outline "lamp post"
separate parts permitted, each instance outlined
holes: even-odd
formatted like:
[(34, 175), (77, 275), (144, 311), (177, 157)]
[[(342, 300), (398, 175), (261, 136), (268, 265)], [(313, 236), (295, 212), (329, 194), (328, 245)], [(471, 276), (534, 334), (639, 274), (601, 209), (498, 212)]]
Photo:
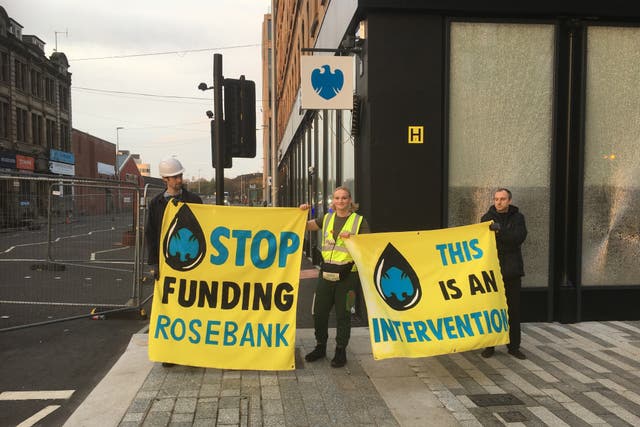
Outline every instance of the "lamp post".
[(122, 129), (124, 129), (124, 127), (119, 126), (117, 127), (116, 128), (116, 149), (115, 164), (115, 168), (116, 176), (118, 179), (119, 181), (119, 173), (117, 165), (117, 157), (119, 153), (119, 131)]

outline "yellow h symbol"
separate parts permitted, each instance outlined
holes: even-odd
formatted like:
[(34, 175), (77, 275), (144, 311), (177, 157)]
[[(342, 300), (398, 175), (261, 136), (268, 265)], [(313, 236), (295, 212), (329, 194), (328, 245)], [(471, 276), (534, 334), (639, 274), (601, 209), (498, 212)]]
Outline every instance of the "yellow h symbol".
[(408, 143), (411, 144), (420, 144), (424, 143), (424, 126), (408, 126)]

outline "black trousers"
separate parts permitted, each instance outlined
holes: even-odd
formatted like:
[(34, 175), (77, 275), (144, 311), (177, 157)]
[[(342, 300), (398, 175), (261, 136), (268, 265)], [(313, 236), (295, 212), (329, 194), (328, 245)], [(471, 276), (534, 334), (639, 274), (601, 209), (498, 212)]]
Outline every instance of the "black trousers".
[(509, 327), (509, 331), (510, 343), (506, 346), (511, 350), (519, 349), (521, 342), (521, 329), (520, 325), (521, 317), (520, 309), (521, 299), (521, 276), (513, 279), (504, 280), (506, 297), (508, 307)]
[(326, 344), (328, 339), (328, 334), (329, 318), (331, 310), (335, 307), (336, 323), (336, 345), (343, 348), (347, 347), (350, 338), (351, 326), (351, 308), (354, 304), (358, 279), (358, 272), (351, 272), (346, 278), (336, 282), (328, 281), (319, 276), (313, 303), (313, 315), (316, 340), (318, 344)]

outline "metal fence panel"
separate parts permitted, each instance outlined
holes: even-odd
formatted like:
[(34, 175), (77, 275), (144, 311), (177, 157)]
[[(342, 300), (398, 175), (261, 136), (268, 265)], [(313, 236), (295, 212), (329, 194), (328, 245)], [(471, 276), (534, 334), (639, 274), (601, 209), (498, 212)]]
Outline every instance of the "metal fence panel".
[(125, 183), (40, 177), (0, 176), (0, 315), (0, 330), (90, 314), (92, 310), (100, 311), (137, 306), (153, 291), (152, 286), (143, 286), (143, 233), (145, 196), (148, 189), (142, 190)]

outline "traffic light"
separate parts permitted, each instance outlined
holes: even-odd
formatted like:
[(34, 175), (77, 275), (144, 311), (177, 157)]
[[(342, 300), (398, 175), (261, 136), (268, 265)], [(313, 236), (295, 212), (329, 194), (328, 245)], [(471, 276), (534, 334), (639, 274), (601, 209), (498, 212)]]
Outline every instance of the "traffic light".
[(231, 146), (231, 157), (252, 158), (256, 157), (256, 116), (255, 83), (247, 80), (242, 75), (239, 79), (224, 79), (224, 114), (226, 125), (224, 129), (226, 133), (225, 137), (229, 142)]
[[(222, 138), (225, 143), (224, 150), (224, 157), (223, 168), (232, 168), (232, 151), (229, 138), (225, 138), (225, 134), (227, 134), (227, 129), (223, 129), (223, 138)], [(216, 168), (216, 164), (217, 142), (215, 136), (215, 132), (216, 120), (210, 120), (211, 128), (211, 137), (212, 159), (212, 164), (213, 168)]]

